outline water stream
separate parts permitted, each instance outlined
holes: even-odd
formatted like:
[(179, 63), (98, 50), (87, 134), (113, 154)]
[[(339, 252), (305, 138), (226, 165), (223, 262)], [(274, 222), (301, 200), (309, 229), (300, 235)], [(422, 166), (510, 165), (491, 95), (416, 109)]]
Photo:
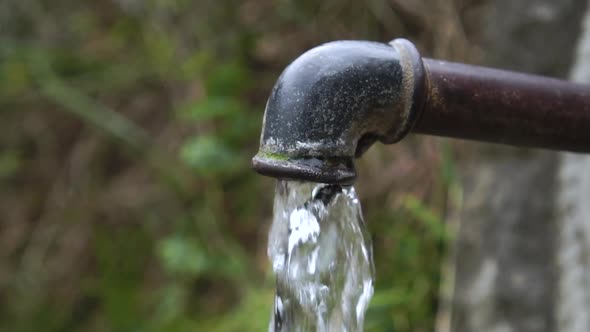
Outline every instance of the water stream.
[(373, 267), (371, 243), (362, 218), (361, 206), (353, 187), (302, 182), (278, 180), (276, 188), (274, 207), (274, 217), (269, 236), (268, 254), (276, 276), (276, 293), (273, 313), (269, 327), (269, 332), (361, 332), (366, 309), (373, 292)]

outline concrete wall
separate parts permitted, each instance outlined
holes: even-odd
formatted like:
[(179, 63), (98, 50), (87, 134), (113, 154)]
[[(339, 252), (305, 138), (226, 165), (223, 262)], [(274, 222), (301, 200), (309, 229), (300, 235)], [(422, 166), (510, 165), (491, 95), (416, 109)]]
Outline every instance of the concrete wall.
[[(455, 260), (455, 282), (450, 330), (454, 332), (501, 332), (590, 331), (590, 162), (587, 157), (536, 150), (528, 150), (474, 143), (471, 147), (476, 153), (474, 157), (463, 163), (461, 169), (465, 198)], [(566, 78), (573, 65), (572, 77), (580, 81), (590, 77), (590, 18), (586, 19), (586, 32), (582, 33), (581, 24), (586, 8), (586, 0), (494, 0), (487, 12), (486, 42), (483, 46), (489, 65), (504, 68)], [(576, 47), (582, 38), (584, 47)]]
[[(590, 332), (590, 157), (576, 154), (562, 154), (558, 175), (559, 185), (557, 204), (558, 219), (557, 254), (558, 280), (556, 313), (557, 321), (556, 331), (581, 332)], [(580, 37), (574, 63), (570, 76), (572, 80), (590, 84), (590, 11), (588, 9), (582, 25), (582, 33)]]

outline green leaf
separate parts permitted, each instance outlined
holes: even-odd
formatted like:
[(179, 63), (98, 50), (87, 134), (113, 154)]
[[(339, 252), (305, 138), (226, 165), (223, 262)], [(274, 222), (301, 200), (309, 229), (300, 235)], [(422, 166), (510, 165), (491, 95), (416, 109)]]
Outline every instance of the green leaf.
[(222, 174), (226, 174), (239, 168), (238, 156), (233, 150), (214, 136), (199, 136), (188, 141), (181, 149), (181, 159), (191, 167), (197, 171), (202, 175), (207, 176)]
[(266, 288), (250, 288), (247, 293), (242, 296), (242, 300), (237, 305), (235, 309), (222, 316), (222, 319), (210, 319), (205, 318), (200, 320), (204, 332), (205, 331), (231, 332), (246, 331), (264, 331), (268, 326), (268, 322), (270, 311), (272, 307), (273, 296), (274, 290)]
[(179, 236), (172, 236), (161, 241), (158, 247), (158, 254), (163, 265), (166, 270), (172, 273), (186, 274), (193, 276), (197, 276), (201, 274), (206, 270), (208, 265), (206, 255), (198, 244), (196, 239)]
[(208, 75), (205, 81), (205, 87), (208, 95), (219, 96), (235, 96), (241, 92), (247, 85), (247, 81), (248, 75), (245, 66), (238, 63), (229, 63), (227, 64), (219, 65)]
[(186, 58), (180, 67), (182, 74), (185, 79), (192, 80), (197, 76), (202, 75), (204, 69), (216, 60), (212, 57), (210, 53), (204, 50), (200, 50), (192, 54)]
[(409, 195), (405, 198), (404, 203), (404, 207), (410, 212), (412, 216), (425, 225), (427, 230), (438, 238), (442, 240), (448, 240), (449, 236), (448, 231), (444, 222), (442, 218), (435, 213), (414, 196)]
[(185, 116), (191, 120), (200, 121), (208, 120), (216, 118), (233, 117), (246, 109), (245, 105), (238, 99), (225, 97), (217, 97), (213, 96), (192, 104), (187, 105), (180, 110), (181, 114)]

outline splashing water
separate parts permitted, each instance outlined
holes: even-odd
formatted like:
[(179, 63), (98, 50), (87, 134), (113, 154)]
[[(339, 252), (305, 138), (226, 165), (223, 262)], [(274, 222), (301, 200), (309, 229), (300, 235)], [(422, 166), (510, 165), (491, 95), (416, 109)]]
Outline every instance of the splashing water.
[(353, 187), (279, 180), (276, 188), (274, 208), (274, 217), (269, 236), (268, 254), (276, 276), (276, 292), (273, 315), (269, 327), (269, 332), (358, 332), (362, 331), (365, 312), (373, 292), (373, 266), (371, 244), (363, 222), (360, 204)]

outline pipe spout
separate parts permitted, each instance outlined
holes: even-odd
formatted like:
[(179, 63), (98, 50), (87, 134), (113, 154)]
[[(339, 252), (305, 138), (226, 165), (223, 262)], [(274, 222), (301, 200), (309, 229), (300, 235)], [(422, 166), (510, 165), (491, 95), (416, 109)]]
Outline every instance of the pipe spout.
[(423, 64), (415, 47), (408, 40), (398, 39), (389, 44), (361, 41), (341, 41), (328, 43), (310, 50), (299, 57), (285, 69), (273, 89), (265, 110), (259, 152), (253, 159), (253, 168), (259, 173), (273, 177), (343, 184), (352, 183), (356, 176), (354, 158), (359, 157), (376, 141), (388, 144), (397, 142), (408, 133), (416, 121), (422, 107), (425, 82)]

